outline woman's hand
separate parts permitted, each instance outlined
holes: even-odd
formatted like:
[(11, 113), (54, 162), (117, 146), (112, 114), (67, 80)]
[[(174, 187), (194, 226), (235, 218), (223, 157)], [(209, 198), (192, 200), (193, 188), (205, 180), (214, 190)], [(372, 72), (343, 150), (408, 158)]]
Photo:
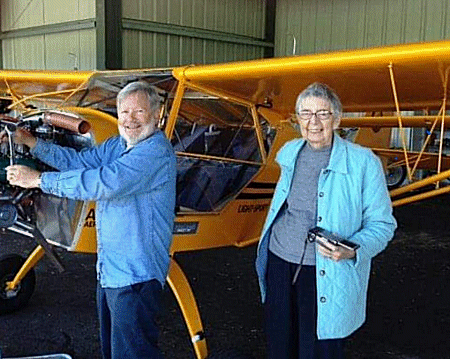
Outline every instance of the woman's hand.
[(322, 245), (317, 245), (319, 253), (326, 258), (328, 258), (337, 262), (341, 260), (350, 259), (356, 257), (356, 251), (345, 248), (341, 246), (337, 246), (330, 243), (326, 247)]

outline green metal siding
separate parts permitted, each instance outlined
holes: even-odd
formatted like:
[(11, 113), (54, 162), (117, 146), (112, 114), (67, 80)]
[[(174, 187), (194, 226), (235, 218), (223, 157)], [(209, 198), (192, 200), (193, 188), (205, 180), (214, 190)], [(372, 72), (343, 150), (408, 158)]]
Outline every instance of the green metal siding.
[(38, 1), (22, 0), (2, 0), (0, 9), (1, 13), (1, 27), (2, 31), (7, 31), (36, 26), (52, 24), (91, 18), (95, 16), (95, 2), (92, 0), (42, 0)]
[(296, 44), (295, 54), (303, 54), (346, 49), (351, 49), (405, 43), (441, 40), (450, 38), (450, 2), (446, 0), (278, 0), (277, 5), (275, 46), (275, 56), (285, 56), (293, 54), (294, 44), (294, 37)]
[(43, 3), (38, 1), (14, 0), (5, 0), (1, 2), (1, 6), (0, 10), (2, 15), (1, 18), (1, 23), (2, 31), (7, 31), (16, 29), (42, 25), (43, 23)]
[(122, 12), (124, 18), (155, 21), (163, 23), (232, 33), (262, 39), (264, 36), (264, 23), (265, 1), (257, 0), (123, 0), (123, 7)]
[(259, 0), (124, 0), (122, 9), (123, 19), (123, 68), (171, 66), (196, 63), (214, 63), (250, 59), (264, 57), (264, 49), (274, 45), (264, 41), (265, 31), (265, 16), (266, 2)]
[(4, 69), (90, 69), (95, 68), (95, 21), (95, 0), (67, 0), (63, 2), (59, 0), (43, 0), (39, 1), (21, 0), (2, 0), (0, 9), (1, 23), (2, 64)]
[(44, 59), (43, 36), (34, 36), (25, 38), (2, 40), (4, 58), (3, 65), (5, 69), (44, 69)]
[(125, 30), (123, 33), (123, 62), (124, 68), (160, 67), (188, 64), (214, 63), (259, 58), (263, 57), (264, 49), (258, 46), (232, 44), (224, 42), (172, 35)]
[[(5, 68), (50, 69), (87, 69), (161, 67), (198, 63), (214, 63), (258, 58), (273, 54), (273, 0), (83, 0), (2, 0), (0, 9), (1, 19), (1, 30), (0, 35), (2, 60), (0, 64)], [(114, 11), (122, 2), (122, 13), (111, 14), (111, 6)], [(271, 24), (270, 29), (266, 29), (266, 20)], [(116, 31), (120, 35), (112, 35), (113, 26)]]
[(3, 64), (3, 69), (47, 69), (62, 70), (83, 69), (91, 69), (95, 68), (95, 30), (84, 30), (35, 36), (29, 36), (2, 40)]

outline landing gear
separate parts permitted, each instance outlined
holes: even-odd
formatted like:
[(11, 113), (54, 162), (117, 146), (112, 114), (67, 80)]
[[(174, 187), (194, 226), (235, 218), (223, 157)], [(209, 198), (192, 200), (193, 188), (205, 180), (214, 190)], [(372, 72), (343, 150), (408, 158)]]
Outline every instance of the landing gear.
[(387, 169), (386, 174), (386, 180), (389, 191), (390, 190), (397, 188), (402, 184), (406, 177), (407, 172), (405, 166), (398, 166), (394, 167), (391, 167)]
[(30, 237), (35, 239), (38, 245), (26, 260), (20, 256), (15, 254), (0, 256), (0, 315), (10, 313), (23, 308), (28, 302), (34, 291), (35, 285), (35, 274), (33, 268), (42, 257), (47, 253), (49, 258), (56, 266), (60, 272), (64, 270), (58, 256), (37, 227), (29, 222), (31, 221), (24, 211), (19, 202), (25, 198), (31, 196), (32, 192), (24, 190), (12, 195), (3, 197), (0, 201), (0, 229), (6, 230)]
[(33, 269), (31, 269), (14, 289), (8, 288), (8, 283), (12, 281), (26, 260), (19, 255), (13, 254), (0, 257), (0, 314), (6, 314), (20, 309), (27, 305), (30, 298), (34, 291), (36, 279), (35, 278), (35, 274)]

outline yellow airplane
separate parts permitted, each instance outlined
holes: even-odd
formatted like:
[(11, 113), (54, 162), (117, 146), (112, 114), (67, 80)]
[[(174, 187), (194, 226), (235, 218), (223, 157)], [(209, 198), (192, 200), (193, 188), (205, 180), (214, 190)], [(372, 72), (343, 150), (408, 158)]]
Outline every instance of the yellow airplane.
[[(171, 141), (177, 153), (177, 214), (171, 253), (229, 246), (245, 247), (257, 242), (277, 181), (279, 170), (274, 160), (276, 152), (286, 141), (299, 136), (292, 115), (297, 94), (309, 84), (318, 81), (328, 84), (340, 95), (345, 113), (341, 125), (341, 134), (371, 148), (383, 159), (390, 184), (397, 189), (390, 191), (395, 207), (450, 191), (445, 181), (450, 175), (450, 162), (444, 151), (445, 131), (448, 127), (447, 104), (448, 80), (450, 69), (450, 41), (443, 41), (313, 55), (268, 59), (212, 65), (125, 71), (0, 71), (0, 129), (11, 135), (18, 126), (22, 126), (47, 141), (77, 148), (91, 146), (117, 134), (115, 98), (119, 90), (133, 80), (145, 81), (157, 87), (163, 103), (159, 124)], [(0, 226), (2, 233), (11, 232), (34, 238), (38, 244), (33, 252), (25, 259), (17, 255), (7, 255), (0, 258), (0, 313), (9, 313), (26, 305), (34, 290), (35, 276), (33, 269), (45, 254), (57, 265), (63, 268), (53, 248), (61, 247), (69, 251), (96, 253), (95, 203), (73, 201), (11, 186), (6, 182), (4, 168), (11, 163), (20, 163), (44, 170), (48, 168), (30, 155), (27, 147), (14, 145), (11, 140), (0, 147)], [(209, 354), (195, 297), (187, 278), (173, 257), (167, 281), (181, 308), (197, 358), (206, 358)], [(407, 128), (423, 128), (425, 136), (418, 151), (410, 152), (405, 133)], [(391, 148), (391, 128), (398, 128), (401, 148)]]

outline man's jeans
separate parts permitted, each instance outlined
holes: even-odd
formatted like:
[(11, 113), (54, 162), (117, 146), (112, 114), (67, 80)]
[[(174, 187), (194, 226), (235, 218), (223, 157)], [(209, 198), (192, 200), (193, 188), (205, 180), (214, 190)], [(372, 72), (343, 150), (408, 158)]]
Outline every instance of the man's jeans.
[(141, 359), (145, 358), (152, 359), (164, 358), (157, 347), (158, 331), (155, 318), (160, 306), (160, 300), (162, 288), (160, 283), (156, 280), (152, 280), (147, 282), (139, 283), (129, 286), (118, 288), (102, 288), (97, 284), (97, 303), (100, 325), (100, 334), (102, 355), (104, 359)]

